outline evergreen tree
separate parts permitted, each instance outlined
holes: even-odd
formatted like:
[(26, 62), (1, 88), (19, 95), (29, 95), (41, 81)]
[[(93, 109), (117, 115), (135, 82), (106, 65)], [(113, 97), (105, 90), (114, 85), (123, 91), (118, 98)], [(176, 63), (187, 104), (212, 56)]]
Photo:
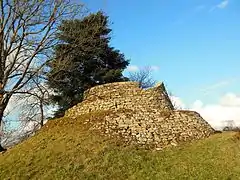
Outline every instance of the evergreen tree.
[(58, 37), (60, 42), (55, 49), (55, 59), (49, 64), (50, 70), (48, 74), (48, 82), (51, 88), (55, 89), (56, 95), (52, 98), (53, 102), (58, 104), (59, 109), (55, 116), (60, 116), (64, 115), (64, 111), (69, 108), (82, 101), (84, 91), (89, 88), (101, 84), (115, 82), (125, 81), (127, 80), (122, 73), (129, 63), (129, 61), (125, 59), (124, 54), (120, 53), (120, 51), (110, 46), (110, 36), (111, 30), (108, 25), (108, 17), (103, 14), (103, 12), (97, 12), (97, 13), (88, 15), (82, 19), (67, 20), (62, 22), (59, 28), (59, 32)]

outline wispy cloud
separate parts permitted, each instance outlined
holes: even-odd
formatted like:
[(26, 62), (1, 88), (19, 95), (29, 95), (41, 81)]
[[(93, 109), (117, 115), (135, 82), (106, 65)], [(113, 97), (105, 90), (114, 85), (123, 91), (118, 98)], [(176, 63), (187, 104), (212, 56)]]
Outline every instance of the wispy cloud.
[(160, 70), (160, 67), (158, 66), (152, 65), (154, 66), (150, 66), (150, 69), (154, 71), (156, 71)]
[(215, 90), (221, 88), (222, 88), (236, 81), (236, 79), (231, 79), (227, 80), (224, 80), (211, 85), (200, 90), (202, 91), (204, 95), (208, 95), (209, 94)]
[(139, 70), (139, 67), (135, 65), (131, 65), (127, 67), (127, 70), (131, 72), (134, 72)]
[(230, 3), (229, 2), (228, 0), (225, 0), (223, 1), (216, 6), (217, 8), (224, 9), (226, 7), (228, 7), (226, 6)]
[(160, 67), (156, 65), (147, 66), (143, 67), (140, 67), (136, 65), (131, 65), (127, 67), (127, 71), (132, 72), (139, 71), (139, 70), (147, 68), (148, 69), (152, 71), (159, 71), (160, 69)]
[(223, 9), (227, 7), (229, 3), (229, 0), (224, 0), (218, 4), (213, 6), (210, 10), (210, 12), (211, 12), (217, 9)]
[(223, 87), (229, 84), (229, 81), (222, 81), (217, 83), (216, 83), (209, 86), (201, 90), (205, 93), (208, 93), (210, 91)]

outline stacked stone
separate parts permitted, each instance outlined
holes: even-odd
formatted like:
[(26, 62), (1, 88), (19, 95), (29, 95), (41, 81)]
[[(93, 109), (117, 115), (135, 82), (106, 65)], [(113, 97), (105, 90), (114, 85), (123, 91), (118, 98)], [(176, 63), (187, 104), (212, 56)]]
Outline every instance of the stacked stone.
[(140, 89), (138, 83), (130, 82), (123, 82), (119, 83), (112, 83), (94, 87), (85, 92), (84, 97), (84, 101), (65, 112), (67, 117), (76, 118), (76, 117), (90, 112), (101, 111), (111, 111), (111, 113), (105, 117), (103, 121), (99, 122), (87, 122), (91, 124), (93, 129), (100, 129), (103, 134), (114, 136), (121, 136), (127, 142), (142, 145), (148, 145), (152, 147), (161, 148), (171, 145), (175, 145), (181, 142), (192, 141), (192, 140), (201, 139), (210, 136), (214, 131), (211, 127), (198, 113), (191, 111), (178, 111), (174, 110), (173, 106), (164, 87), (163, 83), (155, 87), (146, 90)]
[[(101, 129), (103, 133), (113, 135), (118, 135), (122, 137), (127, 141), (143, 145), (151, 145), (155, 147), (164, 147), (170, 145), (177, 144), (181, 142), (192, 141), (192, 140), (201, 139), (209, 136), (214, 130), (207, 124), (205, 122), (198, 113), (194, 112), (176, 111), (171, 112), (170, 116), (166, 117), (160, 116), (163, 115), (159, 112), (152, 111), (144, 112), (143, 111), (133, 112), (117, 112), (109, 115), (105, 117), (104, 121), (100, 123), (93, 123), (93, 129)], [(191, 116), (188, 115), (191, 114)]]
[(163, 84), (153, 88), (145, 90), (139, 88), (139, 84), (135, 82), (117, 82), (119, 83), (114, 83), (97, 86), (90, 89), (84, 93), (84, 98), (83, 102), (75, 106), (70, 109), (65, 113), (67, 117), (71, 117), (74, 118), (80, 115), (91, 112), (96, 111), (109, 110), (126, 109), (130, 109), (138, 111), (140, 109), (146, 109), (146, 108), (163, 110), (168, 111), (173, 110), (173, 106), (166, 92)]

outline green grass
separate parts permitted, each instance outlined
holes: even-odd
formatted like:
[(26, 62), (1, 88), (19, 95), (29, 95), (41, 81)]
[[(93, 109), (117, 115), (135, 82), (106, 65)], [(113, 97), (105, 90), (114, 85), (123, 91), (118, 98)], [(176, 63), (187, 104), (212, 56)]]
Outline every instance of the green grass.
[(177, 179), (192, 179), (196, 180), (207, 179), (240, 179), (240, 141), (233, 138), (235, 133), (225, 133), (213, 135), (209, 138), (191, 143), (171, 148), (168, 148), (162, 151), (153, 151), (131, 146), (126, 146), (118, 139), (111, 139), (102, 136), (97, 132), (89, 131), (87, 126), (82, 123), (83, 118), (89, 118), (92, 120), (101, 120), (101, 116), (97, 117), (93, 115), (88, 115), (76, 120), (72, 120), (65, 118), (51, 121), (33, 137), (9, 150), (0, 156), (0, 179), (65, 179), (101, 179), (105, 180), (130, 179), (135, 179), (139, 180), (144, 179), (158, 180)]

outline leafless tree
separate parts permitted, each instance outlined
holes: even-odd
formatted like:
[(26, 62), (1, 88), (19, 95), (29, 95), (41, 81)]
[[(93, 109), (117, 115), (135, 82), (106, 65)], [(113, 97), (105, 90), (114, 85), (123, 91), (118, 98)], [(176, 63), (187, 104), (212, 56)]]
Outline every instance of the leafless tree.
[(168, 91), (167, 94), (168, 94), (172, 104), (175, 110), (183, 110), (183, 107), (177, 103), (175, 98), (176, 98), (171, 91)]
[(145, 67), (139, 70), (134, 72), (130, 72), (129, 75), (129, 80), (131, 81), (138, 82), (140, 87), (146, 89), (144, 88), (149, 88), (154, 86), (156, 83), (156, 82), (153, 78), (151, 74), (152, 70), (151, 67)]
[[(21, 94), (15, 95), (11, 100), (10, 105), (11, 103), (11, 109), (7, 108), (4, 115), (5, 116), (4, 121), (2, 121), (3, 125), (0, 127), (2, 128), (1, 133), (2, 138), (1, 142), (4, 146), (8, 148), (13, 146), (25, 140), (35, 134), (35, 132), (41, 128), (44, 124), (46, 122), (48, 105), (49, 105), (48, 100), (51, 91), (48, 88), (39, 77), (31, 79), (30, 83), (28, 83), (28, 91)], [(10, 116), (16, 111), (20, 112), (18, 116), (18, 120), (9, 119), (8, 116), (12, 117)], [(11, 129), (6, 128), (11, 126), (14, 121), (18, 124), (17, 128)], [(14, 100), (16, 103), (12, 104)], [(15, 115), (16, 117), (16, 112)]]
[(35, 133), (39, 128), (40, 127), (33, 124), (25, 122), (23, 123), (21, 123), (20, 126), (16, 129), (5, 129), (3, 135), (2, 133), (2, 138), (1, 142), (3, 146), (8, 148), (13, 146), (25, 140), (35, 134)]
[[(22, 123), (26, 122), (24, 123), (34, 122), (36, 126), (42, 127), (44, 124), (44, 120), (46, 120), (46, 113), (48, 108), (49, 102), (50, 92), (51, 92), (45, 83), (40, 80), (42, 79), (37, 78), (31, 80), (32, 84), (31, 82), (28, 87), (28, 91), (23, 93), (23, 94), (17, 96), (18, 102), (22, 102), (21, 109), (20, 120)], [(31, 90), (29, 87), (30, 85), (32, 88)]]
[(66, 18), (72, 18), (82, 6), (70, 3), (70, 0), (1, 0), (0, 3), (0, 124), (1, 124), (5, 110), (12, 96), (19, 93), (23, 94), (30, 91), (28, 88), (29, 82), (36, 76), (40, 76), (46, 69), (46, 65), (51, 58), (52, 54), (52, 48), (57, 42), (56, 36), (57, 31), (57, 27), (62, 20)]
[(239, 127), (236, 125), (234, 120), (227, 120), (223, 121), (224, 124), (223, 131), (239, 131)]

